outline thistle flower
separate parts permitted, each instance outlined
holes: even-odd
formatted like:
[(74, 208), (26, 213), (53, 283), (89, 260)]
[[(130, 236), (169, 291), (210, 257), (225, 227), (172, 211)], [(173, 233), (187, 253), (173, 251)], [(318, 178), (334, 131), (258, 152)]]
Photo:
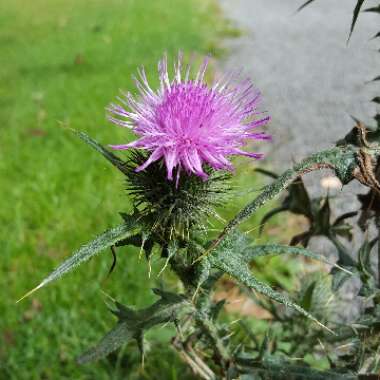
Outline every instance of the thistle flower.
[(150, 86), (143, 68), (137, 70), (141, 79), (133, 78), (140, 93), (140, 98), (136, 100), (131, 93), (124, 94), (124, 98), (117, 99), (128, 108), (112, 103), (108, 109), (111, 114), (109, 120), (120, 126), (133, 129), (139, 139), (128, 144), (111, 145), (112, 149), (123, 150), (131, 148), (143, 149), (151, 152), (149, 158), (135, 171), (142, 171), (154, 162), (163, 159), (165, 163), (168, 179), (173, 180), (173, 171), (176, 167), (177, 183), (182, 169), (189, 174), (193, 173), (203, 179), (207, 179), (207, 174), (204, 169), (204, 164), (216, 170), (234, 170), (228, 156), (239, 155), (259, 159), (263, 155), (259, 153), (246, 152), (242, 149), (248, 140), (267, 140), (271, 137), (262, 132), (252, 132), (256, 128), (264, 125), (270, 120), (269, 116), (258, 118), (257, 106), (261, 95), (254, 87), (250, 79), (242, 80), (238, 74), (227, 75), (209, 86), (203, 81), (208, 64), (208, 58), (206, 58), (193, 79), (190, 78), (190, 64), (183, 71), (183, 57), (181, 52), (174, 67), (174, 79), (169, 79), (166, 54), (158, 65), (160, 88), (155, 92)]

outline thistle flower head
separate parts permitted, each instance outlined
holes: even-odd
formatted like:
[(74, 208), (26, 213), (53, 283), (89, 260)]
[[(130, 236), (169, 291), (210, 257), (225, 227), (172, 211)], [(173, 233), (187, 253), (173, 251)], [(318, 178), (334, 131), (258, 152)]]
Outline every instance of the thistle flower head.
[(206, 165), (216, 170), (233, 170), (229, 157), (235, 155), (247, 156), (257, 159), (262, 157), (260, 153), (247, 152), (242, 149), (248, 140), (265, 140), (270, 138), (266, 133), (254, 132), (255, 128), (265, 125), (269, 121), (269, 117), (258, 117), (257, 105), (260, 99), (260, 94), (249, 79), (242, 80), (239, 75), (233, 74), (224, 77), (209, 86), (203, 81), (208, 63), (207, 57), (194, 78), (190, 78), (190, 65), (183, 69), (183, 58), (181, 52), (174, 67), (174, 79), (169, 79), (166, 54), (159, 63), (158, 68), (161, 87), (155, 92), (149, 85), (144, 69), (138, 70), (140, 79), (134, 78), (141, 97), (136, 100), (129, 92), (119, 99), (122, 104), (113, 104), (107, 109), (111, 112), (110, 120), (120, 126), (131, 128), (139, 138), (131, 143), (110, 146), (120, 150), (134, 148), (147, 150), (151, 153), (148, 158), (136, 171), (144, 170), (154, 162), (162, 159), (166, 166), (168, 180), (173, 180), (173, 171), (176, 170), (177, 183), (181, 170), (207, 180)]

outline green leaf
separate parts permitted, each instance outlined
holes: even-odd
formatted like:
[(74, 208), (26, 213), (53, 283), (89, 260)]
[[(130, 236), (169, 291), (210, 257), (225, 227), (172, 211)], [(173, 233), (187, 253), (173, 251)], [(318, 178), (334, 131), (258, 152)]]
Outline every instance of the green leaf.
[(208, 259), (213, 267), (219, 269), (233, 277), (240, 283), (248, 287), (248, 288), (266, 296), (273, 300), (278, 302), (299, 312), (299, 313), (312, 320), (320, 326), (331, 332), (333, 332), (325, 326), (309, 313), (300, 306), (292, 301), (285, 295), (276, 291), (266, 284), (256, 279), (251, 273), (243, 256), (242, 256), (236, 252), (231, 255), (231, 252), (219, 249), (214, 254), (209, 256)]
[(295, 364), (295, 360), (290, 360), (280, 356), (270, 355), (268, 354), (261, 360), (242, 358), (237, 358), (238, 364), (244, 367), (244, 374), (239, 378), (242, 380), (264, 379), (277, 380), (347, 380), (358, 380), (358, 375), (353, 374), (348, 372), (344, 373), (335, 372), (331, 370), (325, 371), (317, 370), (304, 365)]
[(121, 322), (116, 325), (108, 334), (104, 336), (97, 346), (89, 350), (83, 354), (78, 358), (78, 363), (82, 364), (99, 359), (106, 356), (133, 338), (133, 330), (130, 329), (127, 322)]
[(114, 245), (119, 241), (128, 237), (135, 233), (137, 225), (132, 223), (130, 224), (123, 224), (117, 227), (111, 229), (103, 233), (90, 242), (81, 247), (69, 258), (60, 265), (47, 277), (35, 288), (22, 297), (18, 302), (49, 283), (57, 279), (68, 272), (72, 270), (98, 253), (103, 250)]
[(95, 140), (90, 137), (86, 133), (72, 129), (70, 130), (73, 132), (86, 143), (100, 153), (114, 166), (118, 168), (121, 172), (125, 173), (125, 165), (124, 161), (114, 154), (108, 150)]
[(138, 310), (134, 310), (117, 302), (115, 304), (118, 310), (112, 310), (113, 313), (118, 316), (119, 320), (115, 327), (109, 333), (104, 336), (96, 346), (88, 350), (78, 358), (78, 362), (82, 364), (102, 358), (106, 356), (130, 340), (134, 338), (137, 342), (141, 353), (144, 354), (143, 341), (144, 332), (155, 326), (168, 322), (176, 320), (193, 311), (193, 307), (184, 296), (154, 288), (153, 292), (161, 297), (158, 301), (146, 308)]
[(256, 258), (261, 256), (274, 255), (293, 254), (300, 255), (320, 261), (338, 268), (346, 272), (350, 273), (345, 269), (335, 264), (329, 262), (326, 258), (319, 254), (313, 252), (309, 250), (302, 247), (298, 247), (276, 244), (269, 244), (265, 245), (257, 245), (249, 248), (245, 250), (242, 254), (245, 260), (248, 262)]
[(380, 104), (380, 96), (375, 96), (377, 97), (374, 97), (371, 101), (375, 103)]
[(358, 16), (361, 8), (365, 0), (358, 0), (353, 12), (353, 17), (350, 29), (350, 31), (349, 35), (348, 40), (351, 38), (355, 25), (357, 21)]

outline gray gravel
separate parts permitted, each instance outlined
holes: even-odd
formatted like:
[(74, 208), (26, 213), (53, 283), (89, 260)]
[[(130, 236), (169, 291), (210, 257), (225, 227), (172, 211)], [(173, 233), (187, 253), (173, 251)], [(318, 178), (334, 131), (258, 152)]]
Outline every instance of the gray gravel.
[[(375, 114), (376, 106), (369, 102), (379, 89), (377, 84), (365, 84), (365, 82), (380, 74), (380, 54), (376, 51), (379, 47), (377, 41), (368, 41), (380, 28), (380, 17), (375, 14), (364, 13), (360, 15), (355, 31), (348, 46), (346, 44), (352, 13), (357, 0), (318, 0), (300, 13), (294, 13), (303, 0), (220, 0), (224, 13), (238, 27), (243, 30), (243, 36), (237, 39), (232, 39), (225, 42), (230, 52), (228, 58), (222, 63), (223, 69), (243, 68), (253, 79), (258, 88), (262, 91), (265, 107), (273, 118), (270, 129), (274, 137), (269, 162), (284, 167), (291, 163), (292, 159), (297, 160), (312, 152), (329, 146), (346, 133), (353, 124), (350, 115), (354, 115), (364, 121), (369, 121), (371, 116)], [(377, 2), (368, 0), (368, 6)]]

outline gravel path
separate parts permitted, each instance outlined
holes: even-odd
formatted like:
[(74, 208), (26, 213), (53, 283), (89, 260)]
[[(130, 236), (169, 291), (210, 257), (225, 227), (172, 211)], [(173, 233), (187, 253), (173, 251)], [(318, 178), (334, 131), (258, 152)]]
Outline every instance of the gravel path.
[[(293, 161), (298, 161), (310, 153), (330, 146), (349, 131), (353, 125), (350, 114), (368, 123), (376, 112), (376, 105), (370, 102), (379, 90), (377, 83), (365, 84), (369, 80), (380, 74), (380, 54), (376, 51), (379, 47), (377, 41), (368, 41), (380, 28), (379, 16), (375, 14), (361, 14), (348, 47), (346, 41), (356, 0), (318, 0), (300, 13), (294, 13), (303, 0), (219, 0), (224, 12), (244, 33), (242, 37), (224, 42), (231, 52), (222, 65), (223, 70), (242, 68), (251, 76), (263, 95), (265, 108), (273, 118), (269, 130), (274, 138), (273, 144), (267, 145), (267, 158), (263, 165), (274, 167), (277, 172), (290, 166)], [(343, 319), (354, 320), (361, 306), (356, 295), (360, 284), (355, 280), (345, 283), (342, 299), (345, 305)], [(333, 200), (335, 212), (340, 213), (357, 209), (358, 205), (355, 195), (360, 185), (352, 183), (344, 188), (343, 194)], [(320, 180), (324, 173), (304, 177), (306, 184), (313, 196), (325, 194), (326, 190), (320, 187)], [(311, 243), (310, 249), (323, 253), (329, 257), (335, 250), (325, 238), (314, 238)], [(354, 252), (360, 244), (360, 235), (357, 230), (352, 245)], [(368, 0), (368, 6), (373, 4)]]
[[(222, 63), (223, 69), (242, 68), (251, 76), (263, 95), (265, 108), (273, 118), (270, 129), (274, 139), (267, 162), (284, 168), (294, 160), (299, 160), (307, 154), (329, 146), (348, 131), (353, 124), (350, 115), (354, 115), (364, 121), (369, 121), (371, 116), (375, 114), (376, 107), (368, 101), (375, 96), (377, 84), (364, 84), (379, 74), (380, 68), (380, 54), (376, 51), (379, 47), (377, 41), (368, 41), (380, 28), (379, 16), (375, 14), (363, 13), (359, 17), (356, 29), (348, 46), (346, 44), (352, 13), (357, 0), (318, 0), (300, 13), (294, 13), (303, 0), (219, 0), (225, 15), (233, 21), (243, 32), (243, 37), (226, 41), (226, 45), (230, 51), (229, 57)], [(373, 3), (368, 0), (368, 6)]]

